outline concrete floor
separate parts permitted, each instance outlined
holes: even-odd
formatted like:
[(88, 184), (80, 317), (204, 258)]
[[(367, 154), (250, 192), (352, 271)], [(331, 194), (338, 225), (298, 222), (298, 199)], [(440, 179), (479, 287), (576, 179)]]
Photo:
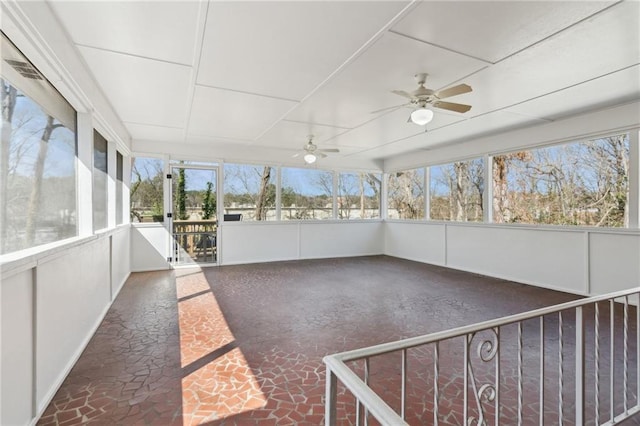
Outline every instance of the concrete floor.
[[(174, 425), (193, 424), (228, 425), (321, 425), (324, 417), (324, 355), (451, 328), (575, 299), (572, 295), (384, 256), (301, 261), (132, 274), (86, 349), (37, 424)], [(430, 353), (417, 349), (409, 354), (408, 420), (410, 424), (432, 424), (433, 414), (429, 371)], [(398, 360), (387, 356), (371, 362), (372, 384), (394, 407), (398, 407)], [(440, 404), (441, 424), (460, 424), (461, 375), (443, 373)], [(354, 424), (354, 399), (341, 391), (338, 407), (338, 424)], [(503, 400), (513, 393), (513, 362), (501, 361), (506, 382), (501, 393)], [(525, 408), (525, 424), (535, 424), (536, 398), (530, 395)], [(557, 402), (550, 396), (544, 407), (550, 424), (557, 424)], [(443, 367), (454, 363), (462, 349), (443, 348)], [(503, 424), (515, 424), (512, 409), (502, 412)], [(534, 345), (525, 334), (525, 348)], [(503, 337), (513, 336), (513, 331), (505, 330)], [(532, 326), (530, 340), (537, 338)], [(501, 356), (510, 356), (506, 348)]]

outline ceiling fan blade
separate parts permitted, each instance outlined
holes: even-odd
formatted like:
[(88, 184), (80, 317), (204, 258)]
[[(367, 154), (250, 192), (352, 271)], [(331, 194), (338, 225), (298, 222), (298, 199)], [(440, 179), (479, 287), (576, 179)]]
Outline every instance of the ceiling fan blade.
[(411, 94), (405, 91), (399, 90), (393, 90), (392, 93), (405, 97), (412, 100), (416, 98)]
[(315, 151), (317, 152), (332, 153), (336, 153), (340, 152), (339, 149), (331, 148), (329, 149), (319, 149)]
[(300, 156), (301, 155), (303, 154), (301, 153), (297, 153), (293, 155), (292, 154), (292, 158), (296, 158)]
[(327, 155), (321, 152), (316, 151), (314, 154), (319, 157), (322, 158), (327, 158)]
[(371, 114), (374, 114), (379, 113), (385, 111), (397, 109), (411, 104), (406, 103), (404, 104), (398, 105), (390, 107), (383, 108), (375, 111), (372, 111)]
[(449, 110), (461, 113), (465, 113), (471, 109), (471, 106), (469, 105), (454, 103), (441, 101), (433, 102), (433, 106), (438, 108), (443, 109)]
[(454, 86), (440, 91), (435, 94), (438, 98), (442, 99), (462, 94), (467, 93), (472, 91), (472, 89), (469, 85), (465, 84), (459, 84), (461, 85)]

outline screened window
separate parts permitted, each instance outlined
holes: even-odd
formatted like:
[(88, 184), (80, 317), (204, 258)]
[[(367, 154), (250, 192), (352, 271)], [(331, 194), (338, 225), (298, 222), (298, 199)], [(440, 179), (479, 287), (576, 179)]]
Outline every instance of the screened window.
[(2, 61), (0, 84), (2, 112), (0, 163), (0, 255), (75, 236), (77, 235), (76, 216), (76, 112), (14, 46), (2, 34)]
[(275, 171), (274, 167), (232, 164), (224, 164), (224, 210), (227, 219), (241, 217), (243, 221), (276, 220), (276, 200)]
[(123, 157), (120, 152), (116, 152), (116, 224), (118, 225), (123, 223)]
[(164, 222), (163, 199), (163, 192), (164, 164), (161, 159), (153, 158), (135, 157), (132, 162), (130, 193), (130, 210), (132, 222)]
[(388, 218), (393, 219), (423, 219), (425, 216), (425, 207), (424, 188), (425, 172), (424, 168), (419, 168), (391, 173), (389, 176), (388, 187)]
[(281, 218), (284, 220), (299, 219), (303, 220), (314, 219), (329, 219), (333, 218), (333, 176), (331, 172), (312, 169), (282, 168), (281, 173), (282, 188), (281, 191)]
[(374, 173), (362, 173), (340, 173), (338, 179), (338, 192), (337, 196), (338, 214), (338, 219), (371, 219), (380, 217), (380, 199), (381, 175)]
[(494, 221), (500, 223), (506, 222), (562, 225), (628, 227), (628, 207), (629, 139), (627, 133), (583, 142), (578, 142), (507, 154), (493, 157)]
[(105, 138), (100, 135), (97, 131), (94, 131), (93, 182), (93, 192), (92, 196), (93, 202), (93, 227), (94, 231), (106, 228), (107, 224), (108, 172), (108, 144)]
[(435, 220), (468, 221), (483, 221), (484, 162), (481, 158), (468, 161), (457, 162), (449, 164), (430, 167), (430, 219)]

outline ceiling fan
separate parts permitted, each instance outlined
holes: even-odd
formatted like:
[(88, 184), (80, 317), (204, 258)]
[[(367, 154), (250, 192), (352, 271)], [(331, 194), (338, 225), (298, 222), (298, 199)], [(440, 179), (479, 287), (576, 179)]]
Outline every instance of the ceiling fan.
[(470, 105), (442, 101), (442, 99), (466, 93), (471, 92), (472, 88), (468, 85), (462, 84), (450, 87), (437, 92), (424, 86), (428, 74), (424, 73), (420, 73), (415, 75), (416, 80), (419, 87), (415, 91), (409, 92), (398, 90), (393, 90), (392, 93), (408, 98), (410, 101), (404, 104), (386, 108), (372, 112), (376, 113), (392, 109), (397, 109), (403, 107), (415, 107), (407, 122), (412, 122), (419, 125), (425, 125), (433, 119), (433, 111), (426, 106), (464, 113), (472, 109)]
[(308, 164), (312, 164), (316, 161), (318, 157), (322, 158), (326, 158), (328, 156), (324, 153), (335, 153), (339, 152), (339, 149), (318, 149), (317, 145), (313, 144), (313, 135), (308, 135), (308, 141), (303, 147), (303, 152), (293, 155), (293, 157), (297, 157), (303, 155), (304, 161)]

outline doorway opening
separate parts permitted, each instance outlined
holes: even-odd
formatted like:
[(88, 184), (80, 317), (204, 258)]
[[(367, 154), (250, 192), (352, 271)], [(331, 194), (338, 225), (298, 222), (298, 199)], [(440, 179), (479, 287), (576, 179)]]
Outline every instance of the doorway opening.
[(190, 265), (194, 264), (207, 265), (217, 264), (218, 255), (217, 186), (217, 168), (200, 166), (184, 165), (174, 165), (171, 169), (171, 186), (172, 210), (170, 220), (170, 224), (172, 235), (172, 261), (174, 265)]

